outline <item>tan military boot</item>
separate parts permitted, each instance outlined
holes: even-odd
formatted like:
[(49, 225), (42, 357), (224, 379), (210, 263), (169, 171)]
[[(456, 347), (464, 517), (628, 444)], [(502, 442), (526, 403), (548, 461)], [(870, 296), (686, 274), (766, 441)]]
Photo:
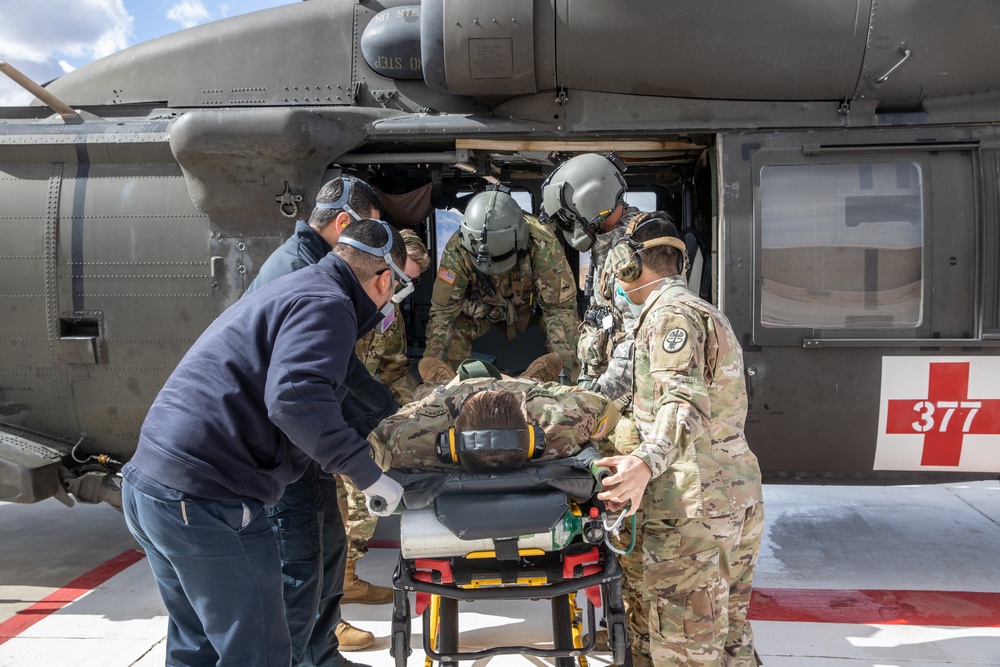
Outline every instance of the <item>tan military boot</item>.
[(436, 384), (443, 384), (448, 382), (456, 376), (457, 374), (447, 363), (439, 359), (431, 357), (423, 357), (418, 364), (418, 370), (422, 379), (425, 383)]
[(356, 560), (348, 560), (345, 568), (344, 593), (341, 603), (378, 604), (385, 604), (393, 601), (393, 589), (381, 586), (359, 579), (356, 575)]
[(557, 380), (563, 368), (563, 362), (560, 356), (554, 353), (549, 353), (538, 358), (534, 361), (521, 373), (520, 377), (535, 380), (541, 382), (552, 382)]
[(363, 650), (371, 646), (375, 640), (373, 633), (355, 627), (346, 621), (341, 620), (338, 624), (334, 631), (339, 643), (339, 650), (347, 652)]

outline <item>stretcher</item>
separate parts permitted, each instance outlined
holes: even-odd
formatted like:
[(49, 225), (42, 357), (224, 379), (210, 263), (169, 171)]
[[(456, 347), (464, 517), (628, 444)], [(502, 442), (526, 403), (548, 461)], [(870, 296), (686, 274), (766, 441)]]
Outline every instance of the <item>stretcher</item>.
[[(622, 573), (608, 538), (609, 522), (603, 505), (596, 497), (604, 471), (595, 469), (596, 451), (589, 446), (576, 457), (527, 465), (520, 469), (502, 473), (478, 474), (462, 472), (405, 474), (389, 472), (404, 487), (400, 525), (400, 558), (393, 577), (394, 595), (390, 651), (398, 667), (404, 667), (411, 652), (411, 611), (423, 617), (423, 647), (428, 667), (435, 661), (444, 666), (506, 654), (515, 654), (554, 658), (557, 667), (587, 666), (586, 655), (595, 648), (596, 609), (602, 609), (614, 665), (625, 664), (629, 649), (622, 595)], [(460, 600), (548, 600), (551, 606), (552, 646), (511, 645), (471, 650), (461, 649), (458, 607)], [(584, 618), (588, 632), (584, 643)]]

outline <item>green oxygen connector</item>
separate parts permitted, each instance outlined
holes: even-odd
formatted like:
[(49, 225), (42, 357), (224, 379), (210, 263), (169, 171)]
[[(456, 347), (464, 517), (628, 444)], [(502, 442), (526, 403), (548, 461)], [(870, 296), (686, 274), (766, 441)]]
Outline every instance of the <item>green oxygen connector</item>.
[(612, 475), (612, 471), (608, 467), (596, 465), (596, 461), (592, 461), (588, 464), (588, 468), (599, 484), (603, 485), (604, 480)]

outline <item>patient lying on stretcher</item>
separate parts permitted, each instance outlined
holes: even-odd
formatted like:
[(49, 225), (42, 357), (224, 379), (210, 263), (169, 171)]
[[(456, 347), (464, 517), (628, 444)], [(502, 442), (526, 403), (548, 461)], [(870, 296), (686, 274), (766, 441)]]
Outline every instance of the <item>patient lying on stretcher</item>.
[[(588, 440), (600, 444), (612, 432), (620, 417), (618, 410), (607, 397), (575, 387), (523, 377), (513, 378), (502, 376), (487, 364), (476, 362), (481, 377), (456, 378), (434, 388), (421, 399), (407, 405), (394, 415), (382, 421), (369, 435), (375, 461), (385, 470), (392, 469), (406, 473), (454, 471), (458, 465), (470, 472), (488, 472), (518, 468), (528, 460), (543, 461), (577, 455)], [(463, 446), (455, 447), (455, 438), (461, 438)]]

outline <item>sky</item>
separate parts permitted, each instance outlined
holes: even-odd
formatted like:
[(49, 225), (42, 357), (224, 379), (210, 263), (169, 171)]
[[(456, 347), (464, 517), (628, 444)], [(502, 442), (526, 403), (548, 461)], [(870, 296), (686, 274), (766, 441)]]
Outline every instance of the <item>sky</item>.
[[(0, 61), (8, 62), (36, 82), (42, 85), (85, 64), (130, 46), (193, 26), (236, 15), (287, 4), (302, 0), (0, 0)], [(0, 73), (0, 106), (30, 105), (33, 97)]]

